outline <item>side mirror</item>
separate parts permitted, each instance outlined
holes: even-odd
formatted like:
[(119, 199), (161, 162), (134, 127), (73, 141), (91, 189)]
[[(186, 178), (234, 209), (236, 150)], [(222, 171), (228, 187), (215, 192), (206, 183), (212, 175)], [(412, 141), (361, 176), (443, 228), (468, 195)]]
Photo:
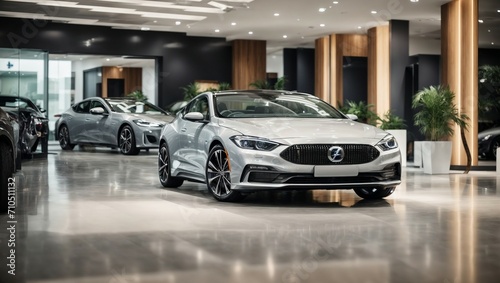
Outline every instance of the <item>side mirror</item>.
[(101, 107), (96, 107), (91, 109), (90, 108), (90, 113), (94, 115), (107, 115), (107, 112)]
[(357, 121), (358, 119), (357, 115), (351, 114), (346, 114), (346, 116), (350, 119), (354, 121)]
[(191, 112), (184, 115), (184, 119), (191, 121), (196, 122), (204, 121), (205, 119), (204, 115), (202, 113), (198, 112)]
[(45, 109), (41, 108), (39, 109), (41, 113), (46, 113), (47, 111)]

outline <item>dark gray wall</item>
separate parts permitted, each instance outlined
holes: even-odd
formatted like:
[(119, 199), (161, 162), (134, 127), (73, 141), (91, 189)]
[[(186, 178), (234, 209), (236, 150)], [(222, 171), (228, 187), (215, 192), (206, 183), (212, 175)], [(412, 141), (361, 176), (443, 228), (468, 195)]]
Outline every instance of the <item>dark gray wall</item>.
[(346, 105), (347, 100), (351, 101), (358, 102), (362, 101), (367, 102), (367, 83), (368, 79), (367, 62), (367, 57), (349, 57), (345, 56), (343, 59), (343, 100), (342, 105)]
[(405, 100), (405, 70), (409, 62), (409, 21), (397, 20), (391, 20), (390, 24), (390, 93), (391, 103), (390, 107), (393, 113), (401, 117), (405, 116), (404, 110)]
[[(213, 80), (231, 83), (232, 61), (232, 45), (222, 38), (194, 37), (187, 36), (183, 33), (176, 33), (114, 29), (107, 27), (59, 24), (46, 21), (33, 21), (24, 19), (0, 18), (0, 47), (9, 48), (39, 49), (53, 53), (112, 55), (118, 56), (127, 55), (158, 59), (158, 80), (159, 106), (163, 107), (174, 101), (182, 99), (182, 92), (179, 88), (193, 82), (195, 80)], [(91, 43), (88, 47), (85, 42)]]
[(478, 64), (479, 66), (486, 65), (495, 65), (500, 66), (500, 49), (488, 49), (480, 48), (478, 51)]
[(289, 48), (285, 48), (283, 51), (283, 55), (284, 75), (287, 81), (286, 89), (314, 94), (314, 82), (315, 78), (314, 75), (315, 53), (314, 49), (300, 48), (295, 49)]

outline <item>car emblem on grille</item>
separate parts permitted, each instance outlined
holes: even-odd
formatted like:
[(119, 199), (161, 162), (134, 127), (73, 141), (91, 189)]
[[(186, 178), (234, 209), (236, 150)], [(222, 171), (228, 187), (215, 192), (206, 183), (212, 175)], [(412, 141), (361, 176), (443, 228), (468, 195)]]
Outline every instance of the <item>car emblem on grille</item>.
[(331, 162), (340, 162), (343, 160), (344, 156), (344, 151), (342, 147), (337, 146), (333, 146), (329, 148), (328, 153), (328, 157)]

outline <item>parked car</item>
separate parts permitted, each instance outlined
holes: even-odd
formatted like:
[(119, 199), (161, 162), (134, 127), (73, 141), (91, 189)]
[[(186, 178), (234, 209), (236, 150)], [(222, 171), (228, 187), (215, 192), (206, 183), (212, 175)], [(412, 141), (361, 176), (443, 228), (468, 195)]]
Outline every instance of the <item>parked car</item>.
[(48, 132), (48, 120), (42, 110), (39, 109), (30, 99), (16, 96), (0, 96), (0, 107), (7, 112), (17, 120), (19, 124), (19, 146), (22, 154), (30, 154), (36, 151), (39, 144), (42, 139), (47, 138)]
[(120, 98), (106, 99), (95, 97), (86, 99), (74, 105), (60, 116), (55, 125), (56, 135), (60, 145), (63, 150), (72, 150), (76, 144), (89, 144), (97, 146), (105, 146), (113, 148), (119, 148), (122, 154), (129, 155), (137, 155), (141, 149), (158, 148), (161, 129), (167, 123), (172, 121), (173, 117), (169, 113), (154, 105), (148, 102), (142, 102), (127, 98)]
[(238, 201), (248, 192), (268, 190), (353, 189), (358, 196), (368, 199), (377, 199), (389, 196), (401, 181), (401, 158), (398, 146), (394, 137), (381, 129), (354, 121), (355, 116), (346, 116), (332, 106), (312, 95), (295, 92), (252, 90), (242, 91), (207, 92), (199, 95), (177, 114), (175, 119), (162, 130), (158, 160), (160, 183), (165, 187), (180, 187), (184, 180), (206, 183), (210, 193), (219, 201)]
[(16, 131), (19, 131), (15, 127), (15, 122), (5, 111), (0, 108), (0, 179), (0, 212), (6, 212), (8, 207), (8, 192), (9, 188), (13, 182), (12, 178), (16, 168), (17, 147), (16, 144)]
[(478, 136), (479, 156), (488, 159), (496, 159), (497, 155), (497, 150), (500, 146), (500, 126), (495, 128), (490, 129), (480, 132)]
[(168, 105), (166, 109), (168, 112), (172, 113), (176, 113), (181, 110), (184, 106), (188, 104), (188, 101), (187, 101), (181, 100), (183, 101), (177, 101)]

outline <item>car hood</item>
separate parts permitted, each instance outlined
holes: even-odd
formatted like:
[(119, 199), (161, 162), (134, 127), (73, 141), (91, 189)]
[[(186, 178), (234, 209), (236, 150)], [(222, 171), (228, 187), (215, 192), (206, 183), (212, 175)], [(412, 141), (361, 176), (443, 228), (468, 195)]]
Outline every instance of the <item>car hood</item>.
[(151, 122), (160, 123), (164, 124), (166, 121), (166, 123), (170, 123), (174, 118), (173, 116), (167, 115), (157, 115), (137, 114), (127, 114), (128, 117), (129, 115), (130, 120), (134, 120), (139, 119), (145, 120)]
[(279, 142), (288, 144), (307, 143), (368, 143), (374, 145), (388, 134), (388, 133), (370, 125), (360, 123), (347, 119), (326, 119), (288, 118), (255, 118), (251, 119), (222, 119), (218, 122), (221, 126), (229, 128), (239, 132), (244, 135), (263, 137)]
[(500, 127), (496, 127), (498, 128), (493, 128), (483, 131), (478, 134), (478, 138), (481, 139), (488, 135), (499, 135), (500, 133)]

